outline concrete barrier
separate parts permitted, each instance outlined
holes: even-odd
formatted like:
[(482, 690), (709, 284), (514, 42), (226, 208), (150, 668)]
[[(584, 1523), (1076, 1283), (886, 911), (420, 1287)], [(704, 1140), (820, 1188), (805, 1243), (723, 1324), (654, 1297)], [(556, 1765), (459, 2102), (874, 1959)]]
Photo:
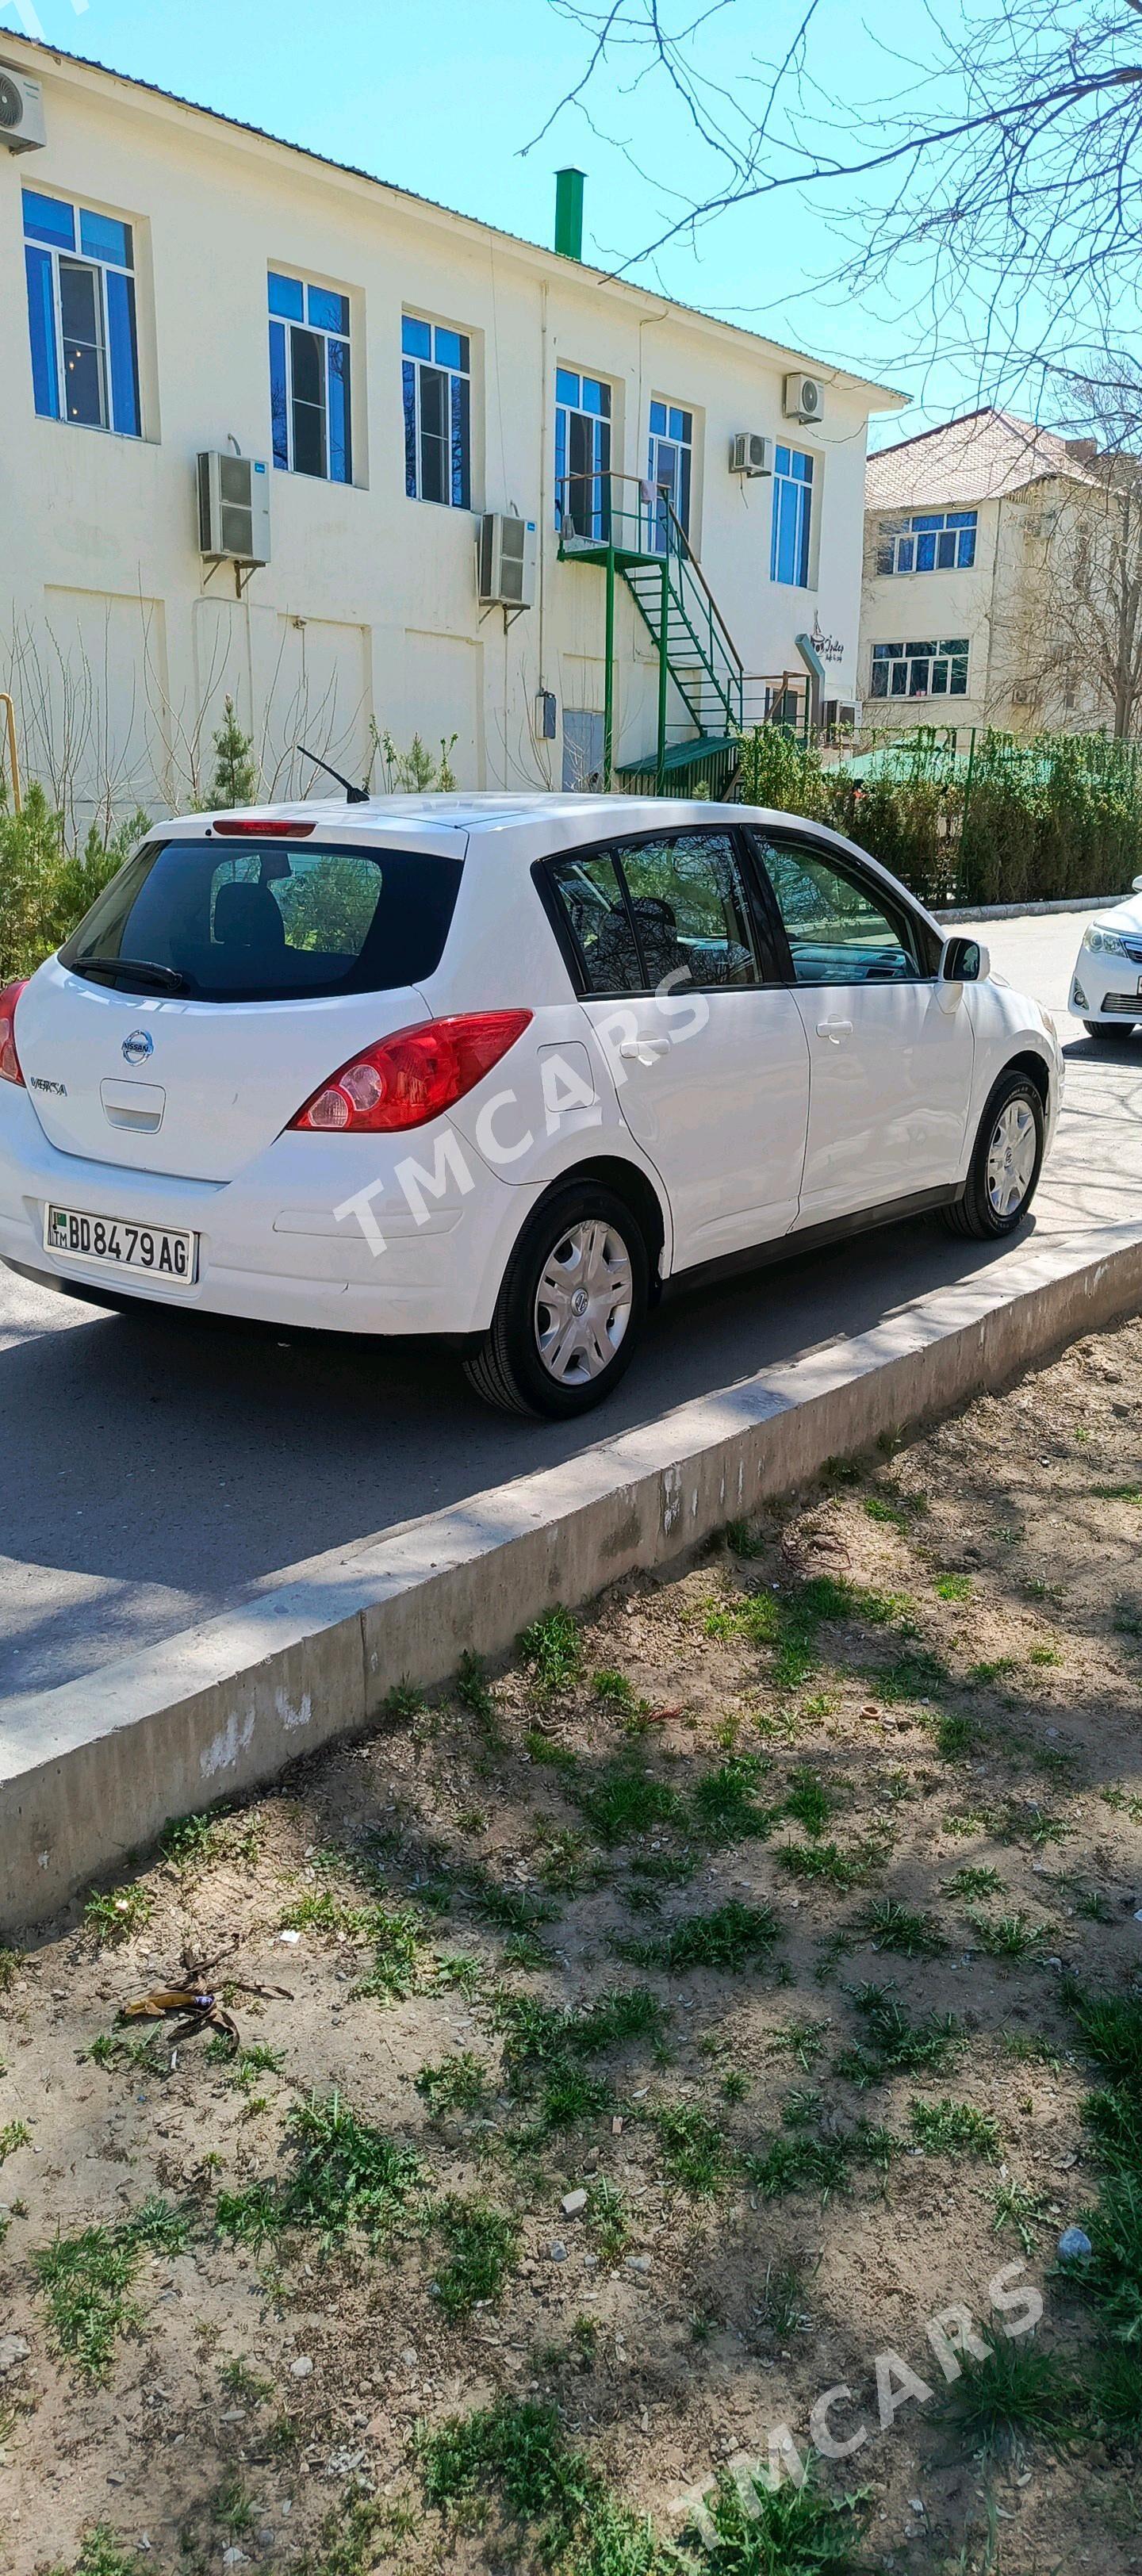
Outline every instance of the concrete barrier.
[(625, 1573), (669, 1561), (763, 1499), (811, 1480), (829, 1457), (856, 1454), (886, 1432), (916, 1426), (984, 1390), (1002, 1386), (1081, 1333), (1118, 1321), (1142, 1303), (1142, 1225), (1131, 1223), (1025, 1245), (892, 1315), (864, 1336), (842, 1339), (592, 1447), (571, 1462), (496, 1488), (381, 1538), (327, 1553), (240, 1608), (66, 1686), (10, 1702), (0, 1724), (0, 1932), (18, 1939), (51, 1915), (84, 1883), (149, 1845), (168, 1819), (269, 1782), (300, 1756), (376, 1720), (391, 1686), (405, 1677), (426, 1688), (450, 1677), (466, 1648), (490, 1658), (506, 1652), (522, 1626), (557, 1601), (579, 1604)]

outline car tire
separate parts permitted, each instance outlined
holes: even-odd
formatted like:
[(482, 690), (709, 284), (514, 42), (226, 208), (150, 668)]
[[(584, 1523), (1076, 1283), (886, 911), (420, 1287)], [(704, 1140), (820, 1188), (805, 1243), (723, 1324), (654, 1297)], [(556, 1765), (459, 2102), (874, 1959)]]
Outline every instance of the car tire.
[(1097, 1042), (1105, 1042), (1113, 1040), (1119, 1036), (1131, 1034), (1136, 1023), (1123, 1018), (1113, 1022), (1084, 1020), (1083, 1025), (1088, 1037)]
[(630, 1363), (646, 1316), (651, 1261), (642, 1229), (629, 1204), (607, 1186), (587, 1179), (560, 1184), (537, 1208), (525, 1226), (508, 1265), (489, 1331), (462, 1364), (470, 1384), (489, 1404), (515, 1412), (566, 1420), (606, 1400)]
[(961, 1197), (943, 1212), (951, 1232), (981, 1240), (1000, 1239), (1013, 1233), (1027, 1213), (1037, 1188), (1045, 1148), (1046, 1124), (1042, 1097), (1033, 1079), (1013, 1069), (1000, 1077), (988, 1098), (978, 1130), (966, 1187)]

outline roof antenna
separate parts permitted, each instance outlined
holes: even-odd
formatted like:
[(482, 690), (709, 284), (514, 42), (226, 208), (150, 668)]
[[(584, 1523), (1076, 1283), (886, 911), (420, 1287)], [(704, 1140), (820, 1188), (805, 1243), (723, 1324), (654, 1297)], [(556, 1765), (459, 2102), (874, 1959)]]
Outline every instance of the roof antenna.
[(305, 746), (296, 743), (295, 751), (331, 777), (345, 789), (348, 804), (357, 804), (370, 801), (368, 788), (355, 785), (323, 758), (308, 751)]

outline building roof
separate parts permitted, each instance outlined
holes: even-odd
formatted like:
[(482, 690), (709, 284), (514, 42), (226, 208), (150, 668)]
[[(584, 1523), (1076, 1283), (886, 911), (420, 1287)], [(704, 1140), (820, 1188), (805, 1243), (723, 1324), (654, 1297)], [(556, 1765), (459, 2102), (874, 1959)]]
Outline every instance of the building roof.
[(1069, 441), (1055, 432), (993, 408), (983, 408), (884, 449), (867, 460), (866, 506), (872, 510), (968, 506), (1014, 494), (1038, 479), (1061, 476), (1092, 484), (1104, 480), (1089, 462), (1093, 442)]
[[(548, 245), (534, 243), (351, 165), (335, 162), (315, 150), (146, 82), (49, 43), (0, 29), (0, 60), (14, 47), (17, 66), (24, 55), (39, 59), (27, 67), (38, 70), (44, 57), (62, 70), (72, 69), (171, 106), (279, 151), (290, 152), (336, 177), (353, 179), (409, 205), (447, 216), (473, 233), (558, 262), (561, 267), (576, 266)], [(788, 369), (811, 368), (834, 384), (882, 397), (870, 409), (901, 409), (911, 398), (897, 390), (806, 352), (795, 350), (742, 327), (584, 260), (582, 274), (634, 296), (642, 305), (665, 315), (674, 312), (749, 342)]]

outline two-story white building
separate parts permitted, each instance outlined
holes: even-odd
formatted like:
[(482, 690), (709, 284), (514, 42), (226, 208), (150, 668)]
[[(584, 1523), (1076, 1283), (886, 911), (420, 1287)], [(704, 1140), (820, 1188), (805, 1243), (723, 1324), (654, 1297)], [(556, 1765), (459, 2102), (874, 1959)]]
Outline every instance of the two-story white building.
[(732, 722), (762, 716), (789, 674), (790, 696), (852, 697), (857, 665), (867, 418), (900, 396), (596, 270), (581, 260), (581, 190), (563, 174), (558, 251), (535, 246), (120, 76), (6, 33), (0, 43), (0, 600), (0, 683), (15, 699), (23, 760), (80, 818), (101, 806), (176, 810), (202, 787), (226, 696), (255, 743), (264, 793), (295, 792), (314, 778), (292, 748), (302, 740), (357, 778), (370, 766), (374, 726), (400, 743), (456, 738), (451, 765), (462, 786), (653, 782), (668, 757), (677, 781), (722, 783)]

